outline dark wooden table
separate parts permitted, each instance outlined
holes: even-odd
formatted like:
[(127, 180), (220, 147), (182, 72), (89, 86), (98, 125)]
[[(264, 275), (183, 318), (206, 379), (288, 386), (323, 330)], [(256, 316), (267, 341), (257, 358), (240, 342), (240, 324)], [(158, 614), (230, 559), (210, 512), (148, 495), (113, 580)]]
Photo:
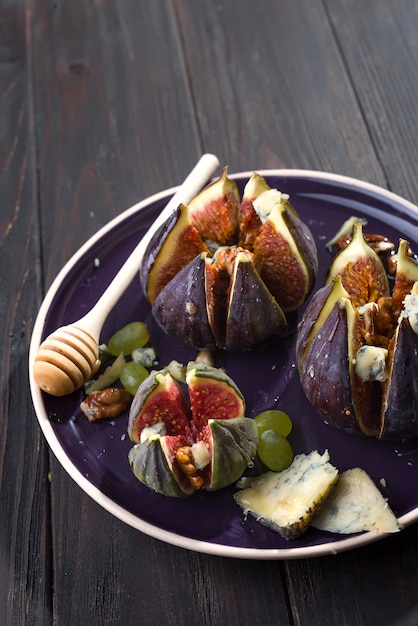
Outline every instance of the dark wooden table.
[(243, 2), (236, 0), (93, 0), (3, 0), (0, 4), (0, 325), (1, 329), (0, 496), (0, 623), (5, 625), (144, 624), (188, 625), (259, 624), (337, 625), (418, 625), (418, 525), (412, 525), (396, 536), (351, 552), (307, 560), (259, 561), (223, 558), (184, 550), (150, 538), (113, 517), (90, 498), (72, 480), (50, 452), (35, 417), (28, 386), (28, 349), (33, 323), (46, 290), (62, 266), (88, 237), (120, 212), (151, 194), (180, 183), (202, 152), (213, 151), (231, 172), (267, 168), (305, 168), (349, 175), (384, 187), (418, 203), (418, 128), (417, 124), (418, 68), (418, 0), (263, 0)]

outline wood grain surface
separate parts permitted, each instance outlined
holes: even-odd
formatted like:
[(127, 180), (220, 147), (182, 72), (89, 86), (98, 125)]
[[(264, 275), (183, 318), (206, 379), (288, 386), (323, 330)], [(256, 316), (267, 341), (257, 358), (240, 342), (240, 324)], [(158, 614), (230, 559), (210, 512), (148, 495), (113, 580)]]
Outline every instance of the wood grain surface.
[(28, 388), (28, 349), (32, 327), (44, 293), (65, 262), (99, 228), (123, 210), (151, 194), (180, 183), (203, 151), (213, 152), (234, 171), (268, 168), (302, 168), (339, 173), (375, 183), (418, 203), (417, 161), (418, 7), (416, 0), (262, 0), (243, 2), (236, 0), (2, 0), (0, 7), (0, 328), (2, 337), (0, 415), (0, 623), (6, 625), (164, 625), (211, 626), (231, 625), (352, 626), (418, 624), (418, 528), (416, 524), (394, 537), (360, 549), (330, 557), (284, 561), (249, 561), (204, 555), (165, 544), (136, 531), (103, 510), (72, 481), (48, 449), (37, 423)]

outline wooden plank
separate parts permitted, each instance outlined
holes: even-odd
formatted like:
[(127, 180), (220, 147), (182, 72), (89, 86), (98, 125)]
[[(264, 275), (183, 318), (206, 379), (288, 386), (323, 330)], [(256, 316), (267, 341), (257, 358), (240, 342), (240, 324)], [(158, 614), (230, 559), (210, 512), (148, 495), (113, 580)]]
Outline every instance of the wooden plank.
[(207, 149), (214, 145), (223, 163), (229, 163), (231, 171), (266, 168), (302, 168), (336, 172), (384, 185), (385, 181), (378, 159), (369, 140), (369, 131), (364, 121), (321, 0), (277, 3), (266, 0), (244, 4), (236, 1), (191, 3), (177, 0), (176, 7), (181, 20), (182, 38), (188, 71), (198, 114), (199, 126)]
[(32, 98), (28, 65), (28, 46), (24, 2), (3, 2), (0, 8), (1, 39), (0, 54), (0, 260), (1, 267), (0, 334), (2, 338), (0, 365), (3, 384), (0, 396), (0, 533), (1, 540), (0, 581), (0, 620), (3, 625), (48, 623), (51, 597), (48, 510), (47, 459), (45, 446), (25, 391), (27, 387), (27, 354), (32, 323), (39, 303), (40, 279), (38, 248), (38, 226), (34, 148)]
[(34, 39), (34, 69), (36, 80), (37, 125), (40, 156), (40, 196), (42, 204), (47, 278), (48, 284), (60, 267), (83, 241), (111, 218), (148, 195), (179, 183), (201, 154), (191, 99), (187, 91), (187, 79), (179, 52), (169, 2), (143, 3), (133, 8), (130, 2), (99, 2), (45, 3), (34, 0), (32, 12), (36, 16)]
[(125, 525), (95, 504), (61, 473), (52, 482), (59, 482), (59, 488), (55, 485), (55, 505), (60, 504), (53, 517), (56, 531), (55, 578), (55, 618), (58, 624), (69, 625), (83, 621), (96, 625), (107, 624), (134, 626), (141, 623), (158, 624), (163, 621), (168, 626), (186, 626), (192, 624), (204, 626), (220, 626), (237, 623), (247, 626), (261, 622), (270, 626), (291, 624), (287, 616), (287, 605), (283, 592), (283, 575), (280, 563), (229, 559), (199, 554), (172, 546), (148, 537)]
[(415, 0), (404, 0), (394, 3), (375, 0), (360, 4), (347, 0), (336, 2), (326, 2), (340, 48), (374, 146), (389, 188), (413, 202), (418, 203), (417, 163), (418, 159), (418, 130), (416, 110), (417, 106), (418, 60), (417, 47), (418, 25), (418, 8)]
[[(378, 623), (411, 626), (417, 624), (418, 612), (416, 600), (416, 591), (418, 583), (417, 554), (418, 527), (414, 525), (400, 534), (355, 551), (334, 556), (324, 557), (311, 562), (297, 561), (287, 564), (291, 580), (290, 589), (290, 599), (294, 612), (294, 622), (297, 626), (316, 624), (321, 616), (320, 624), (324, 626), (364, 626)], [(400, 572), (407, 572), (408, 584), (401, 580)]]

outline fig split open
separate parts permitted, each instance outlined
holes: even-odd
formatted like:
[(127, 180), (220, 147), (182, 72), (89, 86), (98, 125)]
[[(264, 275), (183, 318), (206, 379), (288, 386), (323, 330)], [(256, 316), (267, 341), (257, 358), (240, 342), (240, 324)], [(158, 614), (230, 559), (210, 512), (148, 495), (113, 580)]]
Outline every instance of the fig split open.
[(282, 336), (287, 328), (286, 314), (297, 310), (306, 300), (312, 289), (317, 273), (318, 265), (316, 245), (308, 227), (299, 217), (289, 202), (289, 197), (275, 189), (271, 189), (263, 177), (254, 172), (245, 186), (241, 199), (236, 182), (228, 177), (228, 171), (225, 167), (220, 178), (200, 192), (187, 206), (181, 205), (152, 238), (145, 253), (141, 267), (141, 283), (152, 308), (154, 317), (164, 331), (179, 342), (198, 348), (220, 348), (233, 351), (250, 349), (272, 338)]
[(138, 389), (131, 406), (128, 425), (128, 435), (135, 444), (129, 453), (130, 465), (136, 477), (149, 488), (164, 495), (174, 497), (187, 497), (197, 490), (216, 491), (236, 482), (255, 457), (258, 443), (257, 428), (254, 420), (245, 416), (245, 399), (235, 383), (223, 370), (202, 363), (190, 362), (187, 367), (186, 375), (187, 395), (178, 383), (166, 369), (151, 374)]
[(296, 356), (302, 387), (308, 399), (319, 414), (330, 423), (350, 433), (361, 434), (387, 440), (404, 440), (418, 435), (418, 265), (410, 255), (408, 242), (400, 239), (393, 288), (390, 288), (385, 267), (380, 257), (366, 240), (361, 223), (355, 222), (350, 242), (336, 256), (331, 265), (325, 285), (314, 294), (299, 325), (296, 346)]

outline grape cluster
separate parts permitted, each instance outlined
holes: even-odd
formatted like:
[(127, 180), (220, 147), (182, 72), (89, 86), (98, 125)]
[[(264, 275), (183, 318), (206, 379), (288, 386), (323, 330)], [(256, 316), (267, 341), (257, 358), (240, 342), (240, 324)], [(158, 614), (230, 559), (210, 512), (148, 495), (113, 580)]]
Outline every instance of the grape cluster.
[(270, 470), (278, 472), (283, 470), (290, 466), (294, 456), (292, 447), (287, 438), (292, 429), (292, 423), (290, 417), (284, 412), (280, 410), (266, 410), (259, 414), (254, 418), (258, 431), (258, 455), (263, 464)]

